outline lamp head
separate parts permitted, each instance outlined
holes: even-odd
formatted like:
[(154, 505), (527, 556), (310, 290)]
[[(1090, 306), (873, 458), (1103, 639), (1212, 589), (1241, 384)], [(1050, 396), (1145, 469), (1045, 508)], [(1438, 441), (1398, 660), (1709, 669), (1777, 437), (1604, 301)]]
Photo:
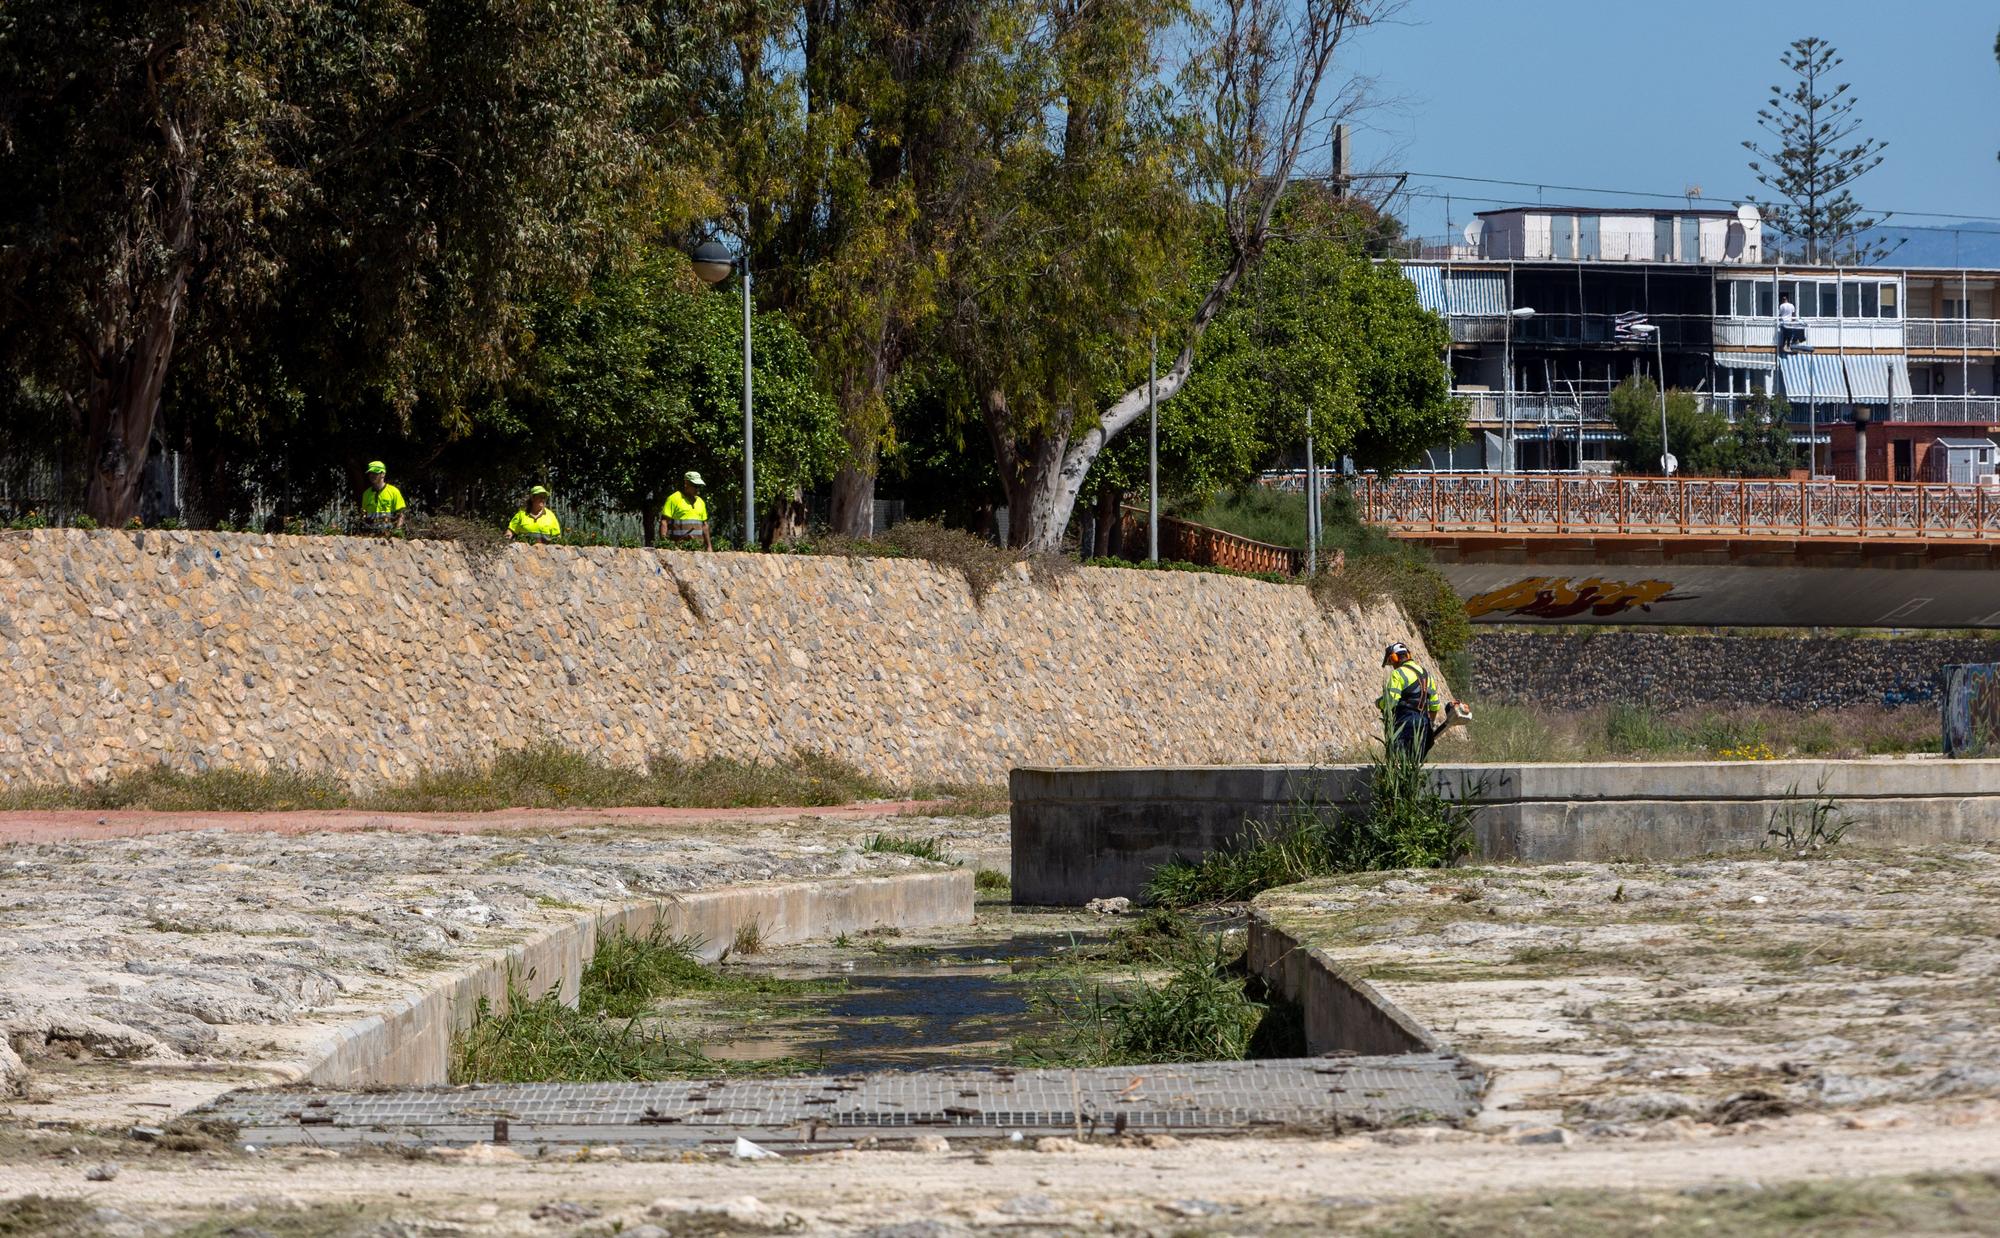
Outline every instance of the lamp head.
[(711, 286), (727, 278), (735, 269), (735, 258), (719, 241), (711, 239), (698, 246), (690, 255), (692, 268), (697, 277)]

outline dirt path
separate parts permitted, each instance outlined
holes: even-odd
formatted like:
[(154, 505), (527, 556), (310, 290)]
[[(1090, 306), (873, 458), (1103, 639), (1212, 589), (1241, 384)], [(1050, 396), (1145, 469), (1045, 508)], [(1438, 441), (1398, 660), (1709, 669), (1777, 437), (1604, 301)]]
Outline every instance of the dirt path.
[(156, 812), (140, 810), (45, 810), (0, 812), (0, 844), (100, 839), (207, 830), (292, 835), (326, 832), (379, 831), (456, 834), (520, 831), (556, 831), (596, 825), (636, 829), (682, 828), (711, 824), (755, 825), (789, 822), (809, 818), (838, 821), (868, 820), (938, 811), (948, 800), (895, 800), (820, 807), (681, 808), (614, 807), (567, 809), (514, 808), (484, 812), (380, 812), (364, 810), (325, 810), (273, 812)]
[(1164, 1146), (1056, 1141), (1050, 1151), (971, 1145), (931, 1152), (864, 1151), (779, 1161), (532, 1159), (443, 1163), (380, 1155), (341, 1159), (309, 1152), (190, 1158), (162, 1152), (127, 1163), (114, 1181), (94, 1185), (83, 1174), (106, 1158), (96, 1149), (70, 1157), (44, 1137), (49, 1154), (0, 1164), (0, 1197), (28, 1193), (85, 1198), (133, 1217), (185, 1219), (197, 1215), (322, 1213), (336, 1204), (395, 1218), (405, 1232), (542, 1233), (578, 1231), (550, 1219), (590, 1220), (589, 1233), (661, 1223), (703, 1207), (734, 1209), (739, 1219), (814, 1234), (882, 1233), (934, 1238), (988, 1228), (1043, 1233), (1261, 1232), (1270, 1228), (1352, 1221), (1400, 1201), (1570, 1189), (1698, 1191), (1722, 1186), (1928, 1173), (2000, 1172), (2000, 1104), (1982, 1103), (1876, 1114), (1874, 1130), (1815, 1115), (1693, 1138), (1586, 1140), (1573, 1145), (1529, 1145), (1425, 1128), (1338, 1139), (1160, 1141)]

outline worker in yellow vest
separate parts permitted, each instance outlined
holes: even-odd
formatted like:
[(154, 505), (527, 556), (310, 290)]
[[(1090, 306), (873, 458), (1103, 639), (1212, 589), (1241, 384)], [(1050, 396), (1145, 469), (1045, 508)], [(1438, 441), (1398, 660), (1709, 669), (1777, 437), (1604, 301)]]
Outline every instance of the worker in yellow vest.
[(368, 485), (361, 495), (360, 502), (365, 532), (384, 534), (401, 530), (404, 526), (407, 505), (399, 489), (386, 481), (386, 465), (381, 461), (372, 461), (367, 465)]
[(1429, 672), (1415, 661), (1409, 646), (1399, 641), (1388, 645), (1382, 664), (1390, 669), (1379, 702), (1386, 734), (1391, 745), (1405, 748), (1419, 757), (1427, 756), (1438, 734), (1443, 728), (1434, 724), (1433, 719), (1441, 710), (1441, 702)]
[(658, 540), (670, 543), (691, 543), (698, 537), (706, 550), (712, 550), (708, 510), (698, 490), (704, 483), (698, 471), (685, 472), (682, 487), (669, 495), (663, 507), (658, 527)]
[(548, 491), (544, 486), (536, 485), (530, 490), (524, 507), (516, 512), (507, 528), (508, 539), (535, 543), (547, 543), (559, 539), (562, 531), (558, 519), (548, 507)]

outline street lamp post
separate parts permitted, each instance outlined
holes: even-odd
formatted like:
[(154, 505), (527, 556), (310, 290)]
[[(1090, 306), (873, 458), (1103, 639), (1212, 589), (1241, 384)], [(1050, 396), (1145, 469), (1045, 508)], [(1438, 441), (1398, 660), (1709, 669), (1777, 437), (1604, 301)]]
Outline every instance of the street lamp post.
[(1515, 387), (1511, 356), (1511, 339), (1513, 323), (1517, 320), (1525, 320), (1535, 316), (1536, 310), (1531, 307), (1518, 307), (1508, 310), (1503, 338), (1503, 365), (1505, 372), (1504, 472), (1512, 474), (1515, 470), (1515, 445), (1514, 438), (1515, 404), (1514, 393)]
[(740, 265), (742, 288), (743, 320), (742, 349), (742, 395), (744, 467), (744, 546), (746, 550), (755, 546), (755, 488), (752, 350), (752, 280), (749, 262), (747, 212), (740, 257), (735, 257), (718, 241), (711, 239), (698, 246), (691, 255), (693, 269), (698, 278), (712, 286), (720, 282)]
[(1630, 334), (1625, 337), (1653, 338), (1656, 345), (1656, 359), (1662, 435), (1661, 458), (1662, 476), (1672, 476), (1677, 470), (1677, 463), (1672, 456), (1668, 441), (1668, 411), (1666, 377), (1664, 370), (1663, 334), (1658, 325), (1642, 322), (1637, 322), (1620, 328)]
[(1157, 563), (1159, 559), (1159, 524), (1157, 381), (1157, 333), (1152, 338), (1149, 362), (1148, 405), (1149, 417), (1149, 490), (1148, 513), (1148, 561)]

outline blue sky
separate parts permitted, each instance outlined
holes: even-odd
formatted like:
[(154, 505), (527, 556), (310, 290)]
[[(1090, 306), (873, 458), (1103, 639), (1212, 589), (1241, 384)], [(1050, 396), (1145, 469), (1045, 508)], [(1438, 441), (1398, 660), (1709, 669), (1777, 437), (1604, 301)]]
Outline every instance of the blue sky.
[[(1777, 59), (1793, 39), (1815, 33), (1838, 46), (1867, 132), (1890, 143), (1883, 165), (1856, 185), (1856, 194), (1873, 208), (2000, 216), (2000, 71), (1992, 54), (2000, 9), (1994, 0), (1798, 0), (1779, 4), (1770, 0), (1411, 0), (1394, 25), (1374, 28), (1352, 46), (1350, 65), (1376, 79), (1375, 92), (1387, 105), (1367, 115), (1354, 139), (1356, 164), (1417, 172), (1674, 193), (1696, 183), (1711, 197), (1742, 197), (1756, 189), (1740, 142), (1757, 135), (1755, 113), (1785, 74)], [(1417, 191), (1452, 194), (1451, 217), (1459, 228), (1494, 198), (1534, 202), (1538, 190), (1412, 178)], [(1446, 205), (1435, 197), (1413, 197), (1401, 205), (1412, 232), (1442, 235)], [(1552, 203), (1658, 205), (1656, 200), (1601, 197), (1551, 187), (1539, 196)], [(1929, 226), (1947, 223), (1906, 213), (1896, 223)]]

